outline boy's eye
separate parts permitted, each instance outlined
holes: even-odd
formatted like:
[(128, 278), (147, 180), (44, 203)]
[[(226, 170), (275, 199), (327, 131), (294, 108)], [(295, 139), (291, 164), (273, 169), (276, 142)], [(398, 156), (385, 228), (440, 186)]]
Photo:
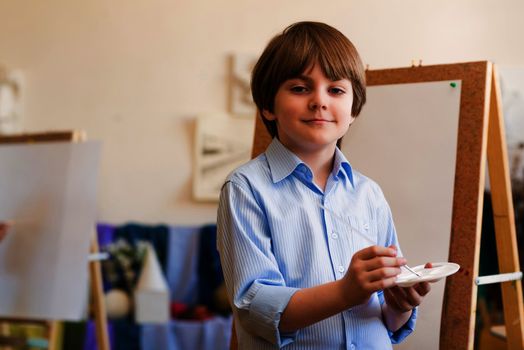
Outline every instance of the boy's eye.
[(308, 91), (307, 87), (299, 85), (295, 85), (290, 88), (291, 91), (295, 93), (303, 93)]
[(332, 87), (329, 91), (334, 94), (338, 95), (340, 94), (344, 94), (345, 92), (345, 90), (341, 88), (335, 87), (333, 89)]

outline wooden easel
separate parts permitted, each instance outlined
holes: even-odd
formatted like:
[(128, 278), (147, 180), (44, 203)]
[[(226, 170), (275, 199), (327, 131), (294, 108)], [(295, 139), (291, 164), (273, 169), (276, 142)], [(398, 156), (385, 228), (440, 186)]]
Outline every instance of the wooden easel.
[[(95, 320), (98, 350), (110, 350), (109, 340), (107, 328), (107, 321), (102, 282), (101, 266), (99, 260), (91, 260), (89, 264), (90, 283), (93, 302), (93, 311)], [(83, 142), (86, 138), (85, 133), (78, 131), (57, 131), (55, 132), (33, 133), (10, 135), (0, 135), (0, 144), (29, 143), (56, 142)], [(14, 322), (24, 324), (30, 323), (33, 324), (41, 324), (47, 327), (48, 339), (48, 349), (55, 349), (57, 344), (57, 335), (58, 321), (41, 321), (14, 319), (9, 319), (8, 322)], [(94, 255), (99, 252), (98, 240), (95, 232), (91, 242), (90, 253)]]
[[(501, 108), (501, 100), (496, 71), (492, 63), (486, 61), (478, 62), (378, 70), (370, 70), (366, 71), (367, 85), (371, 86), (457, 80), (462, 81), (458, 135), (449, 261), (457, 263), (461, 266), (460, 271), (446, 280), (446, 284), (441, 321), (440, 348), (444, 350), (461, 349), (473, 349), (476, 307), (481, 228), (485, 181), (486, 159), (488, 160), (496, 233), (499, 268), (501, 273), (513, 273), (520, 272), (511, 192), (504, 131)], [(521, 280), (494, 276), (494, 280), (503, 281), (502, 290), (508, 349), (524, 349), (524, 318)], [(271, 140), (260, 118), (257, 116), (252, 156), (254, 157), (265, 151)], [(236, 349), (235, 333), (233, 334), (231, 349)]]

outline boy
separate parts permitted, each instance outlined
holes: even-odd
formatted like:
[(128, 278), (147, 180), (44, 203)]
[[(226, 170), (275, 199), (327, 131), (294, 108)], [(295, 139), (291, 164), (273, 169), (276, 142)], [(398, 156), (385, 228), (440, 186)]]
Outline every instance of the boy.
[(395, 286), (395, 280), (406, 260), (397, 256), (398, 242), (389, 207), (378, 185), (353, 169), (337, 146), (365, 102), (365, 74), (358, 53), (350, 41), (339, 31), (325, 24), (312, 22), (300, 22), (290, 26), (270, 41), (254, 68), (251, 85), (254, 100), (268, 130), (274, 138), (266, 152), (238, 169), (229, 176), (222, 189), (218, 214), (218, 246), (229, 296), (233, 309), (240, 349), (264, 349), (285, 347), (291, 349), (386, 349), (405, 338), (414, 328), (417, 307), (430, 289), (428, 282), (408, 288)]

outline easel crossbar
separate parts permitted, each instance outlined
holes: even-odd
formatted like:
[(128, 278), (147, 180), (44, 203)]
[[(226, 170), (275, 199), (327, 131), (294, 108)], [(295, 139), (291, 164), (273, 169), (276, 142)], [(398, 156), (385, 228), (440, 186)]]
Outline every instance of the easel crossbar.
[(101, 252), (97, 253), (90, 253), (88, 256), (88, 261), (92, 262), (93, 261), (100, 261), (109, 259), (109, 254), (105, 252)]
[(510, 281), (521, 280), (523, 275), (524, 274), (520, 271), (518, 272), (508, 273), (491, 275), (478, 277), (475, 280), (475, 284), (478, 285), (482, 285), (498, 283), (506, 282)]

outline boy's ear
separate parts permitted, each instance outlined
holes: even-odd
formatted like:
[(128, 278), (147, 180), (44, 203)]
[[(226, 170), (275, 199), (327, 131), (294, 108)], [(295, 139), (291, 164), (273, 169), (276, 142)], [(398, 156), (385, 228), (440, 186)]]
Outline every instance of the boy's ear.
[(273, 113), (272, 113), (267, 110), (262, 110), (262, 116), (267, 120), (271, 121), (276, 120), (276, 118)]
[(350, 118), (349, 126), (350, 125), (355, 121), (356, 117), (352, 116)]

